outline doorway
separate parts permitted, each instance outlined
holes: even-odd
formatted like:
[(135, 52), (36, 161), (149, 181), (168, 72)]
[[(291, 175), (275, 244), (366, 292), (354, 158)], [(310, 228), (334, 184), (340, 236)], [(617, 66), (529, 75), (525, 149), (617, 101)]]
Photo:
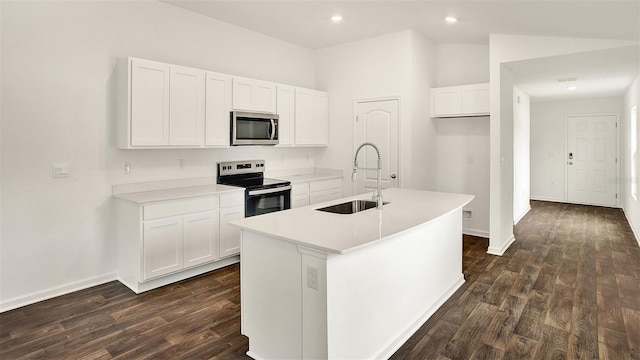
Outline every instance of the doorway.
[(567, 116), (567, 174), (566, 178), (567, 194), (567, 199), (569, 203), (596, 205), (613, 207), (617, 206), (618, 180), (618, 115), (595, 115)]
[[(382, 160), (382, 188), (398, 187), (399, 176), (398, 171), (398, 165), (399, 143), (398, 139), (399, 131), (399, 98), (385, 98), (383, 99), (359, 100), (355, 102), (355, 134), (353, 154), (363, 142), (370, 142), (376, 145), (379, 149)], [(374, 170), (359, 170), (354, 193), (372, 192), (376, 189), (377, 175), (376, 171), (377, 163), (377, 155), (374, 149), (370, 147), (364, 147), (358, 155), (358, 167), (367, 168)]]

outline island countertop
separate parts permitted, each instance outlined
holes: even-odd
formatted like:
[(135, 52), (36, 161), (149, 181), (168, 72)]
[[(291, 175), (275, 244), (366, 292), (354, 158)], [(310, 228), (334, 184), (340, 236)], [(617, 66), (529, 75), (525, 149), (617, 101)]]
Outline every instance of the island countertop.
[(473, 195), (423, 191), (419, 190), (391, 188), (383, 190), (383, 197), (386, 204), (381, 212), (375, 209), (371, 209), (352, 214), (337, 214), (320, 211), (316, 209), (356, 199), (371, 200), (371, 193), (363, 194), (319, 204), (235, 220), (229, 223), (241, 228), (329, 253), (344, 254), (389, 238), (430, 222), (444, 215), (463, 207), (473, 199)]

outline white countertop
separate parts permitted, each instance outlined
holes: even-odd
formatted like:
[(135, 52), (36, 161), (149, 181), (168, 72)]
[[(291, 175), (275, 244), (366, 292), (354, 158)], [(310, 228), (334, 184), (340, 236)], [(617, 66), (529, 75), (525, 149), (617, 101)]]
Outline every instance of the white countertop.
[(469, 203), (474, 197), (473, 195), (457, 194), (393, 188), (383, 190), (383, 198), (390, 203), (384, 206), (381, 218), (379, 210), (371, 209), (348, 215), (323, 212), (315, 209), (356, 199), (371, 200), (371, 194), (365, 194), (304, 207), (231, 221), (230, 224), (259, 233), (330, 253), (343, 254), (399, 234), (436, 219)]
[(272, 176), (275, 178), (292, 182), (293, 183), (311, 181), (325, 180), (332, 179), (341, 179), (344, 177), (340, 174), (319, 174), (314, 173), (310, 174), (291, 175), (279, 176)]
[(245, 188), (214, 184), (208, 184), (210, 185), (191, 186), (165, 189), (118, 194), (113, 194), (116, 198), (130, 201), (138, 204), (142, 204), (163, 201), (187, 198), (210, 195), (218, 195), (235, 192), (243, 192)]

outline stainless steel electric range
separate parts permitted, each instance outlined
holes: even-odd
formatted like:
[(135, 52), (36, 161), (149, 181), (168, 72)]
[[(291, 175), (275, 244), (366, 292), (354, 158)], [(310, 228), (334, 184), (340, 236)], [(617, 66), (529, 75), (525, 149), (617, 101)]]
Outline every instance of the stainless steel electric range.
[(236, 186), (245, 188), (245, 217), (248, 217), (283, 210), (290, 209), (290, 204), (291, 184), (289, 181), (264, 178), (265, 160), (252, 160), (247, 161), (224, 162), (218, 163), (218, 170), (217, 183), (225, 185)]

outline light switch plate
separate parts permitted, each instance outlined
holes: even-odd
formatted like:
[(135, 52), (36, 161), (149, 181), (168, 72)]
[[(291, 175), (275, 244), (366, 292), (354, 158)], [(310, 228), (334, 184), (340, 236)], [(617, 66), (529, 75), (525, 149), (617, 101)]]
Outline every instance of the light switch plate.
[(70, 165), (67, 163), (54, 163), (52, 167), (52, 174), (53, 178), (66, 178), (70, 176)]

